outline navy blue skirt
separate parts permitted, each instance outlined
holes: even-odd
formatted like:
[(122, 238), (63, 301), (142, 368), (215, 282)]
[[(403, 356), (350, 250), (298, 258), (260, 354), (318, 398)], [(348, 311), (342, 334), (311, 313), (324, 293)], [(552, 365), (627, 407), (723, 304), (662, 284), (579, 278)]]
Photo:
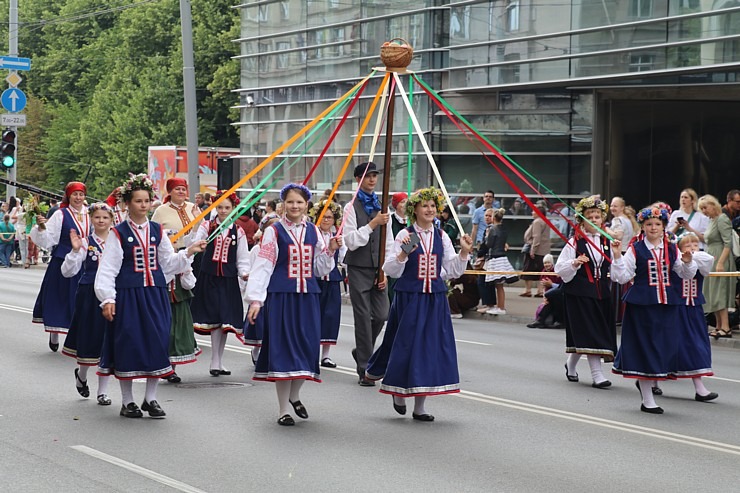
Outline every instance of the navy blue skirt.
[(564, 303), (566, 323), (566, 353), (574, 353), (601, 356), (605, 362), (612, 362), (617, 351), (616, 327), (613, 316), (612, 303), (608, 297), (600, 300), (595, 298), (576, 296), (566, 293), (564, 297)]
[(321, 320), (319, 293), (279, 293), (268, 293), (266, 303), (261, 312), (264, 311), (264, 334), (261, 351), (255, 367), (254, 380), (270, 381), (304, 379), (320, 382), (319, 355), (320, 348)]
[(195, 332), (202, 335), (208, 335), (212, 330), (219, 329), (241, 335), (243, 328), (244, 312), (241, 291), (237, 277), (230, 277), (214, 276), (202, 271), (198, 276), (193, 298), (190, 306), (194, 325)]
[(682, 305), (679, 311), (679, 345), (675, 369), (675, 373), (678, 378), (689, 378), (713, 375), (711, 364), (711, 346), (708, 334), (706, 320), (701, 306), (688, 306)]
[(82, 274), (82, 270), (75, 277), (65, 278), (60, 271), (64, 258), (52, 257), (47, 267), (33, 310), (33, 323), (43, 323), (46, 332), (55, 333), (67, 333), (71, 322), (75, 307), (75, 295)]
[(318, 280), (319, 286), (321, 290), (320, 297), (321, 317), (322, 315), (321, 328), (321, 345), (336, 345), (339, 333), (341, 314), (341, 294), (340, 281), (330, 281)]
[(98, 366), (100, 359), (106, 323), (94, 291), (94, 284), (79, 284), (75, 298), (75, 308), (69, 329), (62, 348), (62, 354), (76, 358), (78, 365), (91, 366)]
[(173, 372), (169, 357), (169, 339), (171, 324), (171, 309), (167, 289), (163, 287), (141, 287), (139, 288), (118, 289), (116, 297), (116, 314), (112, 323), (107, 322), (98, 374), (103, 375), (114, 374), (118, 379), (157, 378), (169, 375)]
[(616, 357), (612, 371), (625, 377), (653, 380), (676, 379), (675, 368), (680, 336), (680, 314), (681, 306), (656, 304), (652, 305), (639, 305), (627, 303), (624, 314), (622, 326), (621, 344)]
[(425, 294), (404, 292), (396, 290), (382, 344), (369, 360), (366, 372), (367, 378), (375, 380), (383, 379), (380, 392), (405, 397), (435, 395), (459, 392), (459, 377), (454, 333), (446, 293)]
[(244, 345), (256, 347), (261, 347), (264, 334), (264, 316), (265, 308), (264, 306), (256, 318), (254, 324), (250, 324), (249, 319), (245, 317), (243, 328), (243, 336), (237, 336)]

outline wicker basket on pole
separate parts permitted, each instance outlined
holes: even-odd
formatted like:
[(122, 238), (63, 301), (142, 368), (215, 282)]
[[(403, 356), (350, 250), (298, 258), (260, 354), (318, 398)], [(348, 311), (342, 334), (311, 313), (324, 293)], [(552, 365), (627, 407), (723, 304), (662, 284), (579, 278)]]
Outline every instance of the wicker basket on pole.
[(401, 38), (393, 38), (381, 46), (380, 55), (381, 60), (387, 68), (397, 68), (395, 69), (406, 68), (410, 64), (413, 58), (413, 49), (405, 39)]

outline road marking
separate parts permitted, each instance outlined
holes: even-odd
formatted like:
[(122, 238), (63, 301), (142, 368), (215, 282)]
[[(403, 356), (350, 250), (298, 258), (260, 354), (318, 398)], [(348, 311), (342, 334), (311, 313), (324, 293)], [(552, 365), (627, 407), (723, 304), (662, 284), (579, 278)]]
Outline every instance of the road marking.
[[(492, 346), (492, 344), (466, 340), (460, 339), (455, 339), (456, 342), (474, 345), (487, 346)], [(340, 324), (340, 326), (348, 327), (350, 328), (354, 328), (354, 325), (348, 324)], [(385, 330), (384, 328), (383, 331)]]
[(703, 377), (706, 378), (718, 380), (736, 383), (740, 383), (740, 380), (734, 379), (725, 378), (721, 377), (713, 376), (709, 376), (707, 377)]
[(69, 446), (82, 453), (120, 467), (147, 478), (183, 492), (194, 493), (206, 493), (205, 491), (147, 469), (119, 458), (109, 455), (92, 448), (82, 445)]
[(27, 308), (10, 305), (0, 304), (0, 309), (4, 309), (21, 313), (32, 314), (34, 310)]

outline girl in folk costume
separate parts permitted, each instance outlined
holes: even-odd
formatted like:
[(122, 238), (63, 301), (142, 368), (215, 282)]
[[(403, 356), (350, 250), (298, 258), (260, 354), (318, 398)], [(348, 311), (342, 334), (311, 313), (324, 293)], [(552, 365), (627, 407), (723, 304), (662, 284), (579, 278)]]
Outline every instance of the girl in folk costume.
[(692, 280), (696, 274), (697, 266), (690, 251), (680, 252), (675, 244), (669, 242), (665, 229), (669, 216), (668, 209), (652, 206), (639, 211), (638, 220), (642, 225), (643, 237), (633, 243), (623, 256), (621, 252), (621, 243), (618, 239), (612, 243), (614, 259), (611, 268), (611, 278), (622, 285), (633, 279), (633, 284), (624, 295), (626, 305), (622, 326), (621, 344), (612, 371), (625, 377), (637, 379), (636, 384), (642, 398), (641, 411), (653, 414), (662, 414), (664, 410), (655, 403), (652, 388), (657, 380), (676, 379), (675, 369), (679, 348), (679, 338), (676, 332), (681, 323), (681, 305), (686, 304), (681, 295), (682, 279)]
[(58, 335), (67, 333), (75, 306), (75, 295), (82, 272), (70, 278), (65, 278), (60, 271), (65, 257), (72, 249), (70, 233), (73, 229), (81, 237), (87, 237), (90, 233), (90, 223), (87, 209), (84, 204), (86, 193), (86, 186), (79, 182), (70, 182), (65, 188), (64, 197), (59, 209), (47, 220), (42, 216), (36, 216), (37, 224), (31, 231), (31, 238), (40, 247), (51, 251), (51, 257), (33, 311), (33, 323), (44, 323), (45, 331), (50, 333), (49, 346), (52, 351), (57, 351), (59, 346)]
[[(95, 293), (101, 304), (104, 318), (110, 322), (106, 328), (98, 375), (114, 375), (119, 379), (122, 395), (122, 404), (120, 415), (129, 418), (141, 418), (143, 409), (156, 418), (164, 417), (165, 413), (156, 400), (157, 380), (173, 372), (169, 359), (169, 335), (171, 324), (171, 311), (165, 276), (189, 270), (192, 255), (203, 250), (206, 242), (195, 242), (185, 251), (176, 252), (159, 224), (148, 221), (147, 217), (154, 191), (153, 182), (146, 174), (132, 175), (123, 186), (123, 197), (129, 212), (128, 219), (114, 228), (105, 245), (105, 254), (100, 263), (94, 285)], [(132, 379), (147, 378), (145, 399), (140, 409), (134, 402)]]
[(290, 413), (290, 405), (300, 418), (308, 418), (307, 410), (300, 400), (300, 390), (305, 380), (320, 382), (318, 357), (321, 335), (320, 291), (317, 278), (328, 275), (334, 267), (334, 252), (341, 247), (342, 238), (332, 238), (328, 246), (315, 226), (304, 219), (311, 193), (305, 186), (291, 183), (282, 188), (280, 195), (285, 204), (285, 215), (281, 220), (265, 230), (259, 254), (253, 266), (247, 285), (246, 296), (249, 303), (248, 319), (253, 324), (264, 307), (265, 325), (263, 344), (255, 369), (254, 380), (275, 381), (279, 406), (278, 425), (289, 426), (296, 424)]
[[(455, 279), (463, 274), (473, 243), (469, 235), (462, 235), (460, 255), (456, 253), (451, 241), (444, 231), (434, 227), (434, 219), (444, 203), (437, 189), (427, 188), (413, 194), (407, 203), (407, 216), (411, 225), (398, 234), (383, 267), (386, 274), (398, 278), (382, 346), (370, 357), (365, 376), (371, 380), (383, 379), (380, 392), (393, 395), (393, 408), (400, 414), (406, 414), (405, 397), (415, 397), (413, 419), (429, 422), (435, 417), (425, 411), (426, 396), (460, 392), (455, 341), (447, 295), (446, 278)], [(408, 246), (412, 236), (421, 240), (410, 251)]]
[[(333, 368), (337, 366), (329, 356), (331, 347), (336, 344), (338, 338), (341, 315), (341, 284), (343, 277), (338, 268), (338, 264), (342, 261), (347, 248), (344, 246), (334, 253), (334, 267), (330, 273), (318, 280), (319, 287), (321, 291), (320, 304), (322, 320), (321, 327), (321, 341), (322, 351), (320, 364), (324, 367)], [(320, 218), (318, 217), (328, 201), (322, 200), (312, 208), (309, 215), (317, 226), (326, 244), (330, 244), (331, 238), (335, 237), (341, 224), (342, 212), (341, 206), (335, 202), (330, 202), (324, 216)]]
[[(78, 367), (74, 371), (76, 389), (81, 396), (89, 398), (89, 388), (87, 384), (88, 369), (99, 364), (106, 322), (102, 315), (94, 290), (94, 281), (114, 217), (113, 210), (105, 203), (96, 203), (88, 209), (93, 228), (92, 234), (82, 239), (74, 229), (70, 233), (71, 251), (67, 254), (61, 267), (62, 275), (67, 278), (75, 277), (82, 272), (75, 298), (75, 307), (68, 332), (61, 353), (77, 359)], [(98, 378), (97, 404), (106, 406), (111, 404), (107, 389), (109, 377), (101, 374)]]
[[(210, 371), (211, 376), (228, 375), (232, 373), (223, 366), (222, 360), (228, 332), (234, 332), (239, 338), (242, 334), (244, 314), (242, 297), (238, 278), (247, 279), (250, 269), (250, 258), (245, 234), (238, 225), (233, 224), (229, 227), (224, 228), (205, 249), (191, 306), (194, 330), (198, 333), (204, 335), (210, 334), (212, 345)], [(210, 237), (240, 202), (233, 192), (216, 207), (217, 215), (215, 219), (203, 222), (193, 236), (194, 241), (204, 240)], [(224, 193), (222, 190), (214, 201)]]
[(606, 217), (609, 205), (595, 195), (580, 200), (576, 207), (577, 226), (573, 237), (566, 244), (561, 253), (555, 266), (555, 273), (561, 277), (563, 282), (565, 315), (566, 321), (566, 352), (569, 356), (565, 366), (567, 380), (571, 382), (579, 382), (576, 366), (582, 354), (587, 355), (592, 377), (592, 387), (602, 389), (611, 386), (611, 382), (604, 377), (602, 369), (602, 357), (605, 362), (613, 361), (617, 350), (615, 322), (613, 317), (609, 273), (611, 257), (609, 241), (598, 232), (597, 228), (601, 228)]
[[(193, 296), (192, 290), (195, 285), (195, 276), (190, 270), (185, 274), (180, 274), (168, 277), (167, 282), (172, 314), (172, 325), (170, 329), (170, 340), (169, 344), (170, 360), (174, 370), (177, 365), (195, 362), (201, 351), (196, 344), (193, 329), (193, 320), (190, 307), (191, 300)], [(161, 225), (167, 235), (174, 234), (192, 222), (202, 212), (196, 205), (187, 201), (188, 191), (187, 183), (184, 179), (175, 177), (167, 180), (166, 185), (168, 194), (164, 201), (164, 205), (157, 208), (152, 217), (152, 221)], [(174, 243), (173, 247), (177, 250), (183, 249), (190, 237), (186, 235)], [(165, 378), (169, 383), (180, 383), (181, 377), (174, 372)]]
[(127, 216), (126, 206), (121, 197), (122, 192), (121, 187), (116, 187), (105, 200), (106, 204), (111, 207), (114, 215), (113, 222), (113, 226), (115, 226), (126, 220)]

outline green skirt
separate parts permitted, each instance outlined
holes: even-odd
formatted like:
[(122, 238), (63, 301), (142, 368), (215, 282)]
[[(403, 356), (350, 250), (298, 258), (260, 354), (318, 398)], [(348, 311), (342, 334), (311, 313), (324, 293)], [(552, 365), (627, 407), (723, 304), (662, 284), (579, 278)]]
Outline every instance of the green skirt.
[(183, 288), (180, 282), (180, 276), (177, 276), (175, 280), (168, 285), (168, 293), (170, 298), (172, 315), (172, 321), (170, 333), (169, 354), (170, 363), (180, 365), (195, 362), (198, 356), (202, 351), (197, 345), (193, 328), (193, 321), (190, 309), (190, 300), (193, 296), (192, 292)]

